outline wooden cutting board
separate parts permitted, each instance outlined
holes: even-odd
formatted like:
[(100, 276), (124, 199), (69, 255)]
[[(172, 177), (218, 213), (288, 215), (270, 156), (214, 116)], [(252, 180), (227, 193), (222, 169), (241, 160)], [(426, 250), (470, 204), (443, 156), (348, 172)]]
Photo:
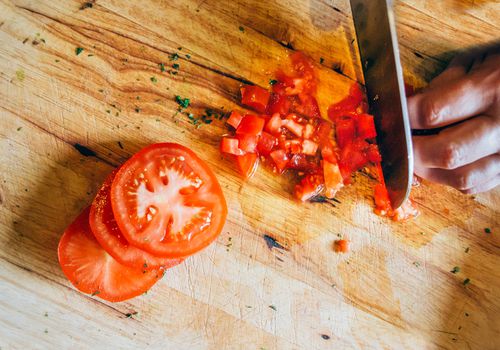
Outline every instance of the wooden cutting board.
[[(0, 349), (123, 349), (127, 348), (182, 349), (500, 349), (500, 189), (476, 196), (465, 196), (450, 188), (424, 183), (413, 192), (422, 214), (408, 223), (395, 223), (373, 214), (371, 179), (359, 173), (354, 185), (341, 192), (335, 205), (297, 203), (290, 194), (291, 184), (262, 169), (246, 184), (240, 179), (233, 164), (219, 155), (218, 142), (226, 129), (222, 120), (196, 129), (184, 115), (176, 113), (175, 95), (191, 98), (190, 112), (199, 117), (208, 108), (222, 113), (239, 107), (239, 88), (243, 81), (266, 86), (274, 71), (292, 50), (302, 50), (318, 61), (320, 80), (319, 100), (322, 109), (343, 97), (354, 80), (362, 80), (348, 1), (304, 0), (277, 1), (159, 0), (132, 1), (98, 0), (85, 8), (83, 1), (60, 1), (0, 0)], [(228, 222), (216, 243), (167, 272), (165, 278), (147, 294), (130, 301), (113, 304), (77, 292), (64, 277), (57, 262), (57, 243), (64, 229), (91, 200), (107, 173), (143, 146), (160, 141), (178, 142), (192, 148), (216, 171), (229, 205)], [(395, 2), (405, 76), (412, 85), (422, 86), (443, 69), (456, 50), (500, 38), (500, 10), (498, 1), (427, 1), (408, 0)], [(349, 254), (336, 254), (331, 246), (339, 236), (352, 241)], [(178, 53), (179, 72), (175, 75), (160, 71), (158, 64), (173, 65), (168, 56)], [(264, 235), (275, 237), (286, 249), (267, 246)], [(449, 272), (458, 265), (460, 273)]]

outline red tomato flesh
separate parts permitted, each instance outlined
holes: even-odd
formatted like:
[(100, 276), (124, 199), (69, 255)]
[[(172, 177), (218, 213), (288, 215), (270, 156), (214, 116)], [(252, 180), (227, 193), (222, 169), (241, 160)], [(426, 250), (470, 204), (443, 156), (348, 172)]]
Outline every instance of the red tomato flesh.
[(221, 152), (236, 155), (243, 155), (245, 152), (239, 148), (239, 140), (236, 138), (224, 137), (223, 139), (222, 137), (220, 148), (221, 148)]
[(236, 157), (238, 168), (240, 172), (243, 176), (246, 180), (247, 179), (251, 178), (254, 174), (258, 166), (258, 158), (257, 154), (252, 153)]
[(260, 135), (264, 127), (265, 122), (264, 118), (252, 115), (244, 116), (236, 130), (236, 134), (244, 134), (253, 135), (257, 136)]
[(186, 257), (204, 248), (218, 236), (224, 224), (227, 212), (226, 203), (219, 184), (215, 176), (208, 166), (189, 149), (180, 145), (171, 143), (159, 143), (144, 148), (123, 164), (117, 173), (111, 188), (111, 199), (112, 207), (118, 227), (130, 244), (156, 255), (171, 258)]
[(233, 111), (227, 121), (227, 124), (231, 125), (233, 128), (237, 129), (243, 117), (239, 112), (235, 111)]
[(113, 214), (110, 197), (111, 184), (118, 170), (116, 168), (108, 177), (97, 194), (91, 206), (89, 217), (89, 224), (94, 235), (101, 247), (116, 260), (121, 264), (135, 268), (145, 270), (153, 268), (163, 267), (168, 268), (179, 264), (184, 259), (171, 259), (155, 256), (132, 245), (125, 239), (117, 225)]
[(58, 248), (58, 259), (64, 273), (70, 282), (81, 292), (95, 295), (102, 299), (113, 302), (123, 301), (142, 294), (148, 290), (162, 277), (163, 273), (161, 269), (146, 270), (129, 267), (121, 264), (117, 261), (103, 249), (95, 238), (89, 226), (89, 208), (86, 208), (66, 230), (60, 240)]

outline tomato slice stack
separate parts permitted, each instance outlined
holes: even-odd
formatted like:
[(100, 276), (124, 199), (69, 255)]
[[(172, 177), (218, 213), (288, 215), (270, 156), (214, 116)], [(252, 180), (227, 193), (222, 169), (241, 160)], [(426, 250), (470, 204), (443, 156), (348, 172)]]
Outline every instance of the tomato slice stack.
[(190, 150), (180, 145), (169, 143), (159, 143), (144, 148), (108, 176), (94, 200), (66, 230), (59, 243), (58, 254), (62, 270), (73, 285), (82, 292), (92, 294), (109, 301), (122, 301), (144, 293), (164, 274), (165, 270), (182, 262), (184, 258), (201, 250), (213, 241), (221, 232), (227, 213), (226, 203), (217, 179), (207, 165)]
[(292, 69), (288, 72), (278, 71), (271, 91), (257, 86), (245, 86), (241, 87), (242, 103), (259, 114), (243, 114), (234, 110), (226, 123), (234, 130), (234, 135), (225, 137), (221, 140), (221, 151), (235, 157), (238, 168), (245, 179), (251, 177), (257, 168), (259, 160), (268, 165), (278, 174), (288, 171), (293, 171), (300, 177), (295, 189), (295, 196), (304, 202), (320, 194), (332, 199), (339, 189), (350, 182), (352, 173), (371, 163), (378, 164), (381, 159), (375, 140), (376, 134), (373, 117), (365, 112), (367, 108), (363, 93), (357, 84), (353, 84), (349, 95), (343, 100), (328, 109), (329, 121), (322, 119), (316, 98), (317, 79), (313, 63), (301, 51), (290, 55)]

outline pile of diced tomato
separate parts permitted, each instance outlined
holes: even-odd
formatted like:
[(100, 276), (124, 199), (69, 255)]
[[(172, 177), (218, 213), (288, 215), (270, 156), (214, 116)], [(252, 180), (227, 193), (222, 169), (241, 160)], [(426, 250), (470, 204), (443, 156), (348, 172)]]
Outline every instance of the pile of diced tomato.
[(286, 171), (294, 171), (299, 178), (294, 195), (302, 201), (321, 195), (332, 199), (339, 189), (350, 183), (352, 173), (371, 163), (377, 164), (382, 160), (375, 141), (376, 133), (373, 116), (366, 113), (366, 104), (363, 93), (357, 83), (353, 84), (347, 97), (338, 103), (329, 107), (328, 112), (329, 121), (322, 118), (316, 98), (317, 80), (314, 64), (301, 51), (290, 55), (292, 68), (286, 73), (281, 70), (276, 73), (276, 79), (271, 81), (271, 92), (259, 86), (244, 85), (241, 89), (241, 103), (256, 112), (248, 114), (232, 111), (227, 123), (235, 133), (221, 140), (221, 152), (233, 155), (241, 173), (245, 178), (251, 177), (261, 161), (270, 166), (273, 171), (280, 174)]

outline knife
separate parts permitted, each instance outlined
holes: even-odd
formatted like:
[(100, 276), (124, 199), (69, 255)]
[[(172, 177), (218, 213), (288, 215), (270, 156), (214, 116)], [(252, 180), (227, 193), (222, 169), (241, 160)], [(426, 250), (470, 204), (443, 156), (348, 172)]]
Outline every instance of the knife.
[(402, 71), (399, 55), (393, 10), (387, 0), (350, 0), (353, 19), (356, 32), (370, 111), (374, 116), (377, 133), (377, 141), (382, 157), (382, 164), (383, 176), (386, 184), (393, 209), (398, 208), (408, 197), (411, 189), (413, 173), (413, 155), (411, 135)]

